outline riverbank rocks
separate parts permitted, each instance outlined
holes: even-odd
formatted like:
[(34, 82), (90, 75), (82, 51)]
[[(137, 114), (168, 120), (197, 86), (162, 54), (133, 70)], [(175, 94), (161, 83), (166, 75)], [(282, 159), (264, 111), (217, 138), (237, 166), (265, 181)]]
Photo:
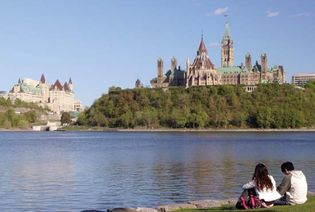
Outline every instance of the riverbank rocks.
[(235, 205), (237, 201), (237, 199), (228, 199), (226, 200), (203, 200), (191, 201), (187, 203), (197, 206), (196, 207), (196, 208), (201, 209), (205, 209), (209, 208), (220, 207), (224, 205)]
[(118, 208), (108, 209), (107, 212), (158, 212), (158, 210), (151, 208), (137, 207), (139, 208)]
[(105, 211), (95, 210), (84, 210), (82, 211), (80, 212), (103, 212)]
[(220, 207), (224, 205), (235, 205), (237, 201), (237, 199), (229, 199), (225, 200), (203, 200), (191, 201), (187, 203), (181, 204), (175, 204), (158, 206), (157, 209), (158, 210), (162, 212), (167, 212), (174, 211), (182, 209), (205, 209), (217, 207)]
[(178, 204), (164, 205), (158, 206), (157, 209), (158, 211), (165, 212), (173, 211), (183, 209), (196, 209), (197, 207), (195, 205), (187, 203), (182, 203), (184, 204)]
[[(237, 201), (237, 199), (226, 199), (224, 200), (203, 200), (189, 201), (188, 203), (178, 204), (162, 205), (157, 207), (156, 209), (152, 208), (139, 207), (137, 208), (118, 208), (108, 209), (107, 212), (169, 212), (178, 210), (183, 209), (205, 209), (221, 207), (225, 205), (235, 205)], [(84, 210), (80, 212), (102, 212), (104, 211), (94, 210)], [(308, 196), (309, 195), (315, 196), (315, 192), (308, 192)]]
[(136, 212), (138, 211), (134, 208), (115, 208), (111, 209), (108, 209), (107, 212)]
[(150, 208), (139, 207), (135, 209), (137, 210), (135, 211), (140, 212), (160, 212), (156, 209)]

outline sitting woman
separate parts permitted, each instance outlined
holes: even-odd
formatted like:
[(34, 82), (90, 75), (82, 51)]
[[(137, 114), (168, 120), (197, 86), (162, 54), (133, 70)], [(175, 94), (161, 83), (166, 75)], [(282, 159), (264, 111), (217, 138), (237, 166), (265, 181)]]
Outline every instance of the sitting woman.
[(262, 207), (266, 207), (268, 208), (273, 206), (273, 202), (281, 197), (281, 196), (276, 190), (276, 184), (274, 178), (270, 175), (269, 175), (267, 167), (263, 164), (260, 163), (256, 165), (255, 171), (252, 178), (252, 181), (248, 182), (247, 184), (243, 185), (243, 189), (249, 189), (254, 188), (258, 197), (262, 202)]

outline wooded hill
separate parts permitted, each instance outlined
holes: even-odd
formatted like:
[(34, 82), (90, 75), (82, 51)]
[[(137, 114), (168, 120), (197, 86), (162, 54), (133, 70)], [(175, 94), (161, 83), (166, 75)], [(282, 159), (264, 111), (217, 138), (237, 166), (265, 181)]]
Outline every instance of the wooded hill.
[(122, 90), (118, 88), (109, 90), (109, 93), (104, 95), (94, 102), (92, 106), (81, 114), (78, 120), (78, 125), (95, 126), (117, 128), (132, 128), (136, 127), (155, 128), (263, 128), (290, 128), (311, 127), (315, 127), (315, 83), (309, 83), (305, 88), (305, 90), (296, 88), (292, 85), (266, 84), (259, 85), (252, 93), (247, 93), (242, 86), (234, 86), (230, 85), (199, 87), (193, 87), (186, 89), (182, 87), (172, 87), (166, 90), (145, 88), (139, 89), (132, 89)]
[(38, 106), (34, 103), (29, 103), (22, 101), (18, 99), (16, 101), (12, 102), (11, 100), (0, 97), (0, 128), (10, 129), (15, 128), (24, 129), (29, 128), (35, 123), (38, 121), (38, 117), (43, 113), (45, 113), (49, 110)]

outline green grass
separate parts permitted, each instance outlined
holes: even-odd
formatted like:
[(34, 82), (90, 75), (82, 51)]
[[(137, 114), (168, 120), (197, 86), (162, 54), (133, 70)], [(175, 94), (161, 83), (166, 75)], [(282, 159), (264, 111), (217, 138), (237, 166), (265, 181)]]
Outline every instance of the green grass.
[(115, 129), (106, 128), (102, 127), (96, 127), (82, 126), (72, 125), (68, 125), (70, 126), (66, 126), (59, 129), (59, 131), (115, 131)]
[[(315, 196), (310, 196), (309, 195), (308, 200), (305, 204), (300, 205), (288, 206), (275, 206), (271, 208), (268, 209), (264, 208), (259, 209), (245, 210), (248, 211), (260, 211), (260, 212), (264, 211), (269, 212), (315, 212)], [(244, 210), (237, 210), (234, 205), (226, 205), (219, 208), (199, 209), (188, 209), (178, 210), (181, 212), (215, 212), (228, 211), (237, 212), (246, 211)]]

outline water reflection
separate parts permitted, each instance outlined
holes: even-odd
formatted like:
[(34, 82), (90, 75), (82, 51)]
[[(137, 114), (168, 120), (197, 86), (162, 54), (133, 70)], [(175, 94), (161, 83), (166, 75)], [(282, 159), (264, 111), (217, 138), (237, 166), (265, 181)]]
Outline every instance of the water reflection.
[(262, 162), (266, 164), (278, 183), (282, 177), (280, 169), (281, 163), (287, 160), (293, 161), (297, 168), (303, 170), (308, 179), (310, 190), (315, 190), (315, 184), (312, 180), (315, 176), (314, 168), (315, 160), (313, 150), (315, 146), (313, 139), (314, 133), (237, 133), (108, 133), (7, 133), (1, 132), (0, 141), (0, 211), (7, 211), (13, 210), (22, 211), (77, 211), (85, 209), (95, 209), (104, 210), (111, 207), (123, 206), (128, 207), (145, 206), (149, 207), (162, 204), (201, 199), (216, 199), (237, 197), (240, 193), (241, 185), (251, 179), (256, 164)]

